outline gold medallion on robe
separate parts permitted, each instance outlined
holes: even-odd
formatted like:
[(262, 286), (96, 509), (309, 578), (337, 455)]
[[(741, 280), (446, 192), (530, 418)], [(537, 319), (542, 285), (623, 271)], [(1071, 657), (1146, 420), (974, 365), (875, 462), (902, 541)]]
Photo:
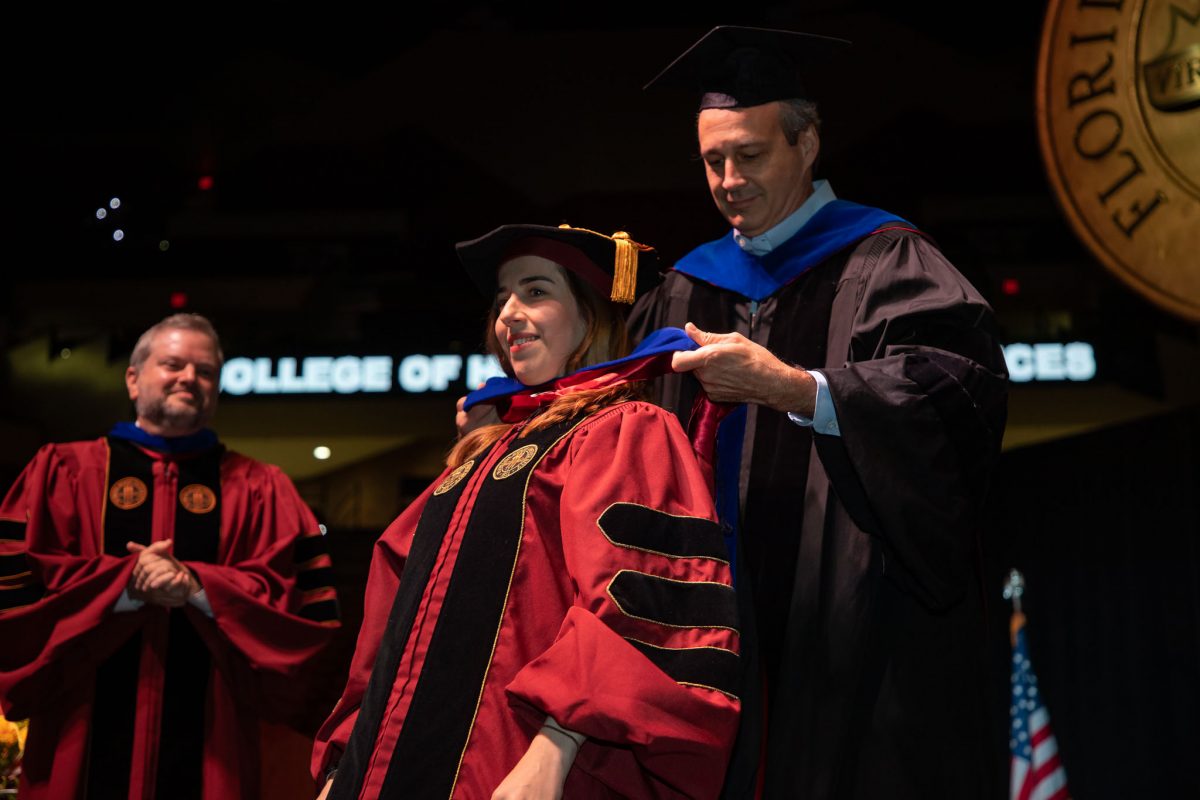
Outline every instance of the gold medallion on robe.
[(1037, 114), (1041, 149), (1053, 190), (1074, 232), (1103, 265), (1134, 290), (1166, 310), (1200, 322), (1200, 133), (1200, 0), (1050, 0), (1042, 37), (1037, 84)]
[(538, 450), (537, 445), (530, 444), (511, 452), (500, 461), (493, 470), (492, 477), (496, 480), (503, 480), (519, 472), (531, 462)]
[(462, 464), (445, 477), (441, 483), (434, 490), (433, 495), (437, 496), (448, 492), (464, 479), (471, 470), (475, 463), (473, 459)]
[(187, 511), (197, 514), (203, 514), (211, 512), (216, 506), (217, 501), (215, 494), (212, 489), (202, 484), (190, 484), (181, 490), (179, 496), (180, 503)]
[(148, 496), (148, 490), (146, 484), (137, 477), (125, 477), (114, 482), (110, 488), (109, 497), (113, 505), (120, 510), (131, 510), (139, 507), (145, 502)]

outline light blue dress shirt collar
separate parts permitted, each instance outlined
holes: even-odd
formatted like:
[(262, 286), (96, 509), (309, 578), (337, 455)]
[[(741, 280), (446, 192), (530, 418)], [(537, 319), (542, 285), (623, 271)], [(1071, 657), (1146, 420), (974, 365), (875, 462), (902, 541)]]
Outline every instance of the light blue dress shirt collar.
[[(820, 180), (813, 183), (813, 192), (799, 208), (771, 229), (756, 237), (747, 237), (735, 229), (733, 233), (735, 242), (745, 251), (757, 256), (764, 256), (796, 234), (820, 209), (837, 197), (828, 181)], [(817, 384), (814, 416), (810, 418), (791, 412), (787, 415), (795, 424), (813, 428), (816, 433), (840, 437), (840, 428), (826, 377), (819, 370), (809, 370)]]
[(813, 192), (799, 208), (776, 225), (759, 236), (747, 237), (735, 228), (733, 234), (735, 242), (745, 251), (757, 256), (765, 255), (791, 238), (823, 207), (837, 198), (828, 180), (818, 180), (813, 183)]

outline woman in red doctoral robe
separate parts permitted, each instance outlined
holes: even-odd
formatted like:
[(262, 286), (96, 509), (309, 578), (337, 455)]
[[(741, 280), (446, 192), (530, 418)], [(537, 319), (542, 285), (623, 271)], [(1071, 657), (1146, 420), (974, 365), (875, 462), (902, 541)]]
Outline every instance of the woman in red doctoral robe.
[(489, 345), (515, 380), (492, 382), (467, 401), (495, 405), (505, 423), (478, 429), (458, 443), (443, 474), (385, 532), (376, 546), (366, 593), (365, 614), (346, 691), (318, 736), (313, 768), (328, 798), (714, 797), (719, 793), (736, 725), (737, 620), (730, 572), (708, 480), (675, 417), (636, 398), (640, 379), (669, 368), (672, 335), (656, 337), (630, 357), (621, 314), (608, 296), (632, 302), (639, 272), (652, 276), (654, 252), (621, 234), (611, 238), (581, 229), (507, 225), (457, 249), (475, 282), (495, 297), (488, 332)]

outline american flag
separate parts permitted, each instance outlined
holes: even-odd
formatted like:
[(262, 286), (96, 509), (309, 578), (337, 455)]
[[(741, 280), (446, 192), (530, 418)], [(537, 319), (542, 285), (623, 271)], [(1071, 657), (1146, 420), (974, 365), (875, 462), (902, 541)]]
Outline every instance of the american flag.
[(1069, 800), (1066, 774), (1060, 759), (1055, 738), (1051, 730), (1049, 714), (1042, 701), (1027, 652), (1023, 614), (1018, 610), (1013, 616), (1012, 626), (1013, 642), (1011, 725), (1010, 747), (1012, 758), (1011, 763), (1010, 800)]

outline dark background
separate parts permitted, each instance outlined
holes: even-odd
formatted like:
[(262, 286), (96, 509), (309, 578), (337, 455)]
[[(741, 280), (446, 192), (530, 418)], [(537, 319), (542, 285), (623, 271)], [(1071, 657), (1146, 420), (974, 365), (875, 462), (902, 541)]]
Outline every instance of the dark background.
[[(1071, 234), (1049, 191), (1038, 151), (1033, 96), (1043, 4), (824, 2), (738, 5), (736, 13), (693, 3), (686, 14), (637, 4), (437, 4), (386, 14), (358, 5), (256, 4), (12, 12), (5, 51), (5, 291), (0, 294), (0, 343), (7, 351), (46, 337), (50, 359), (64, 346), (103, 340), (112, 363), (122, 362), (139, 331), (170, 312), (173, 292), (217, 323), (228, 354), (307, 351), (458, 352), (477, 349), (483, 303), (458, 270), (451, 246), (506, 222), (569, 223), (607, 232), (620, 229), (658, 247), (668, 263), (726, 229), (709, 198), (695, 150), (692, 97), (642, 93), (640, 86), (714, 23), (750, 24), (845, 36), (856, 42), (850, 56), (814, 80), (825, 120), (820, 171), (841, 197), (893, 210), (926, 230), (997, 308), (1006, 341), (1095, 341), (1107, 383), (1157, 402), (1168, 397), (1165, 373), (1194, 371), (1195, 363), (1164, 363), (1162, 339), (1196, 344), (1196, 328), (1152, 307), (1109, 277)], [(1200, 678), (1200, 555), (1197, 550), (1198, 418), (1194, 408), (1005, 453), (994, 483), (984, 549), (996, 653), (998, 786), (1006, 771), (1007, 613), (998, 593), (1009, 566), (1026, 570), (1031, 647), (1072, 787), (1078, 797), (1200, 796), (1197, 682)], [(0, 422), (30, 428), (41, 442), (96, 433), (85, 390), (45, 400), (80, 406), (80, 414), (40, 414), (29, 390), (0, 375)], [(1039, 398), (1014, 391), (1014, 415), (1025, 401), (1069, 414), (1083, 394)], [(346, 568), (341, 589), (352, 619), (363, 576)], [(15, 442), (2, 446), (6, 481), (31, 453)], [(123, 205), (100, 222), (94, 212), (116, 195)]]
[[(451, 4), (397, 14), (264, 3), (238, 9), (217, 5), (186, 15), (91, 8), (14, 27), (9, 108), (9, 242), (18, 279), (48, 290), (36, 308), (8, 302), (3, 334), (17, 338), (66, 321), (46, 308), (70, 303), (57, 281), (163, 283), (161, 297), (124, 326), (136, 333), (165, 310), (171, 288), (183, 289), (219, 321), (225, 338), (245, 351), (265, 352), (290, 339), (396, 340), (476, 337), (470, 290), (456, 268), (450, 245), (513, 219), (575, 223), (603, 230), (626, 228), (673, 259), (725, 229), (707, 196), (692, 131), (693, 97), (641, 92), (640, 86), (725, 13), (695, 5), (688, 16), (621, 3), (590, 6)], [(841, 196), (887, 208), (920, 224), (997, 304), (1037, 305), (1000, 296), (999, 280), (1016, 277), (1063, 288), (1051, 302), (1085, 316), (1108, 313), (1097, 295), (1126, 294), (1102, 274), (1066, 229), (1046, 189), (1036, 142), (1032, 92), (1042, 6), (1028, 1), (995, 12), (947, 3), (825, 2), (738, 10), (736, 22), (815, 31), (854, 39), (852, 53), (813, 79), (825, 117), (821, 169)], [(240, 305), (202, 289), (220, 277), (304, 278), (305, 291)], [(73, 325), (115, 324), (90, 295), (73, 309)], [(92, 211), (118, 195), (123, 208), (99, 224)], [(1008, 325), (1053, 332), (1054, 322), (1014, 318)], [(1156, 313), (1131, 300), (1118, 314), (1155, 317)], [(241, 322), (252, 308), (267, 325)], [(127, 232), (119, 245), (109, 238), (116, 224)], [(212, 190), (198, 189), (201, 176), (212, 177)]]

